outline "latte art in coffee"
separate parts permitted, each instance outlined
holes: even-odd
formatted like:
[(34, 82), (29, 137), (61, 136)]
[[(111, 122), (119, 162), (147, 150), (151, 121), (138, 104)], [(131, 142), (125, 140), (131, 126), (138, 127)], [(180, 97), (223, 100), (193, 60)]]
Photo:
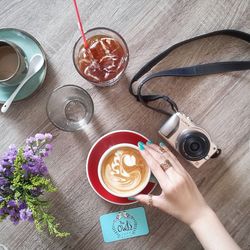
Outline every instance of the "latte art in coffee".
[(145, 161), (137, 149), (132, 148), (128, 147), (122, 147), (113, 150), (106, 156), (103, 162), (101, 172), (102, 178), (105, 184), (109, 189), (118, 194), (129, 193), (141, 188), (142, 185), (144, 185), (149, 173), (148, 167)]

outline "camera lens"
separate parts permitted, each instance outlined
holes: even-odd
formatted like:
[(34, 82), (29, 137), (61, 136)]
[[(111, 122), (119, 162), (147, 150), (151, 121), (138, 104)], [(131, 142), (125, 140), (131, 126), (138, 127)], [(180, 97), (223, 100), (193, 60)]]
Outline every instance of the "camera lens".
[(200, 144), (196, 142), (194, 142), (190, 144), (190, 148), (192, 151), (196, 151), (200, 148)]
[(198, 161), (204, 158), (208, 154), (210, 147), (210, 143), (206, 135), (198, 131), (187, 131), (182, 134), (181, 134), (179, 139), (178, 142), (178, 149), (181, 155), (187, 159), (187, 160), (194, 161)]

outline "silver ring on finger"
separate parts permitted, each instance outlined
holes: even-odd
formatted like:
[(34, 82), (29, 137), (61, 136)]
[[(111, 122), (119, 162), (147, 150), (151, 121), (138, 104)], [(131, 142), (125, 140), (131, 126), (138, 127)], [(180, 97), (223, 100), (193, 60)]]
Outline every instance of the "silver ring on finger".
[(148, 206), (153, 207), (153, 201), (152, 194), (148, 194)]

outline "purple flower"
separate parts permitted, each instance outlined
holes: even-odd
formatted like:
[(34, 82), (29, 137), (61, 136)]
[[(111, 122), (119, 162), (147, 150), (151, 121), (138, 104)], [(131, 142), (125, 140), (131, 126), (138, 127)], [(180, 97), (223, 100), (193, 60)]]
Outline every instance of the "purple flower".
[(4, 167), (11, 165), (9, 161), (9, 159), (4, 159), (1, 161), (1, 165)]
[(20, 219), (24, 221), (29, 220), (32, 218), (32, 211), (28, 208), (26, 209), (21, 209), (19, 212), (20, 215)]
[(31, 150), (31, 146), (29, 145), (25, 145), (24, 150), (24, 152)]
[(24, 175), (26, 178), (30, 175), (40, 175), (42, 176), (47, 175), (48, 171), (48, 170), (44, 162), (43, 157), (47, 156), (48, 154), (48, 152), (46, 150), (42, 149), (38, 151), (40, 155), (34, 155), (28, 159), (27, 158), (27, 162), (22, 165), (22, 169), (24, 170)]
[(4, 172), (7, 166), (8, 167), (12, 167), (16, 158), (17, 154), (18, 153), (15, 145), (11, 145), (9, 148), (9, 149), (5, 154), (1, 161), (1, 168), (0, 172)]
[(10, 168), (6, 168), (4, 173), (5, 177), (9, 177), (12, 176), (12, 175), (14, 171), (14, 167), (8, 167)]
[(33, 155), (32, 158), (33, 161), (40, 161), (41, 159), (41, 157), (37, 155)]
[(16, 215), (10, 216), (10, 220), (12, 221), (14, 225), (17, 225), (19, 222), (20, 218), (19, 214), (14, 214)]
[(45, 133), (45, 139), (49, 141), (51, 141), (53, 137), (52, 134), (48, 133)]
[(19, 209), (17, 205), (17, 202), (15, 200), (12, 200), (8, 201), (8, 207), (6, 209), (5, 213), (10, 215), (10, 219), (15, 225), (18, 224), (18, 223), (20, 219), (19, 213)]
[(42, 151), (41, 149), (39, 153), (41, 157), (47, 157), (48, 155), (48, 150), (47, 152), (44, 148)]
[(24, 164), (23, 163), (22, 168), (24, 171), (24, 176), (27, 177), (28, 177), (29, 174), (35, 173), (35, 168), (34, 170), (29, 162), (28, 164)]
[(4, 207), (2, 208), (0, 208), (0, 216), (2, 216), (6, 214), (6, 208)]
[(51, 144), (46, 144), (45, 147), (46, 151), (51, 151), (53, 147), (52, 146)]
[(20, 219), (22, 220), (26, 220), (33, 221), (32, 213), (30, 209), (28, 209), (26, 203), (21, 200), (16, 201), (14, 200), (10, 200), (9, 202), (8, 200), (7, 207), (0, 208), (0, 216), (7, 215), (9, 215), (9, 218), (15, 225), (19, 223)]
[(0, 177), (0, 186), (3, 186), (9, 183), (7, 179), (3, 177)]
[(22, 168), (25, 172), (26, 173), (30, 172), (29, 171), (29, 166), (27, 164), (23, 164), (22, 167)]
[(34, 154), (30, 146), (26, 146), (24, 150), (24, 154), (23, 152), (25, 158), (28, 160), (28, 158), (31, 158)]
[(18, 210), (14, 208), (10, 209), (9, 208), (8, 212), (10, 216), (15, 216), (17, 214)]
[(9, 202), (8, 200), (8, 205), (11, 207), (17, 207), (17, 204), (15, 200), (10, 200)]
[(27, 207), (26, 203), (20, 200), (18, 202), (18, 206), (19, 210), (27, 208)]
[[(1, 219), (8, 217), (14, 224), (18, 224), (20, 220), (27, 221), (34, 221), (33, 217), (32, 212), (24, 200), (15, 200), (14, 198), (17, 191), (12, 184), (14, 171), (17, 163), (21, 165), (22, 170), (20, 178), (24, 178), (19, 181), (22, 181), (29, 183), (31, 176), (45, 176), (49, 173), (46, 164), (45, 166), (44, 158), (48, 156), (52, 149), (52, 145), (47, 142), (52, 141), (52, 135), (48, 133), (43, 134), (39, 133), (34, 136), (36, 137), (31, 137), (26, 140), (26, 144), (23, 148), (23, 158), (18, 160), (18, 162), (15, 162), (17, 157), (18, 152), (20, 153), (19, 149), (17, 149), (15, 145), (10, 145), (8, 150), (0, 160), (0, 203), (2, 207), (0, 209), (0, 213)], [(43, 186), (39, 187), (31, 186), (32, 190), (29, 190), (29, 195), (35, 198), (41, 195), (44, 191)], [(23, 193), (22, 186), (19, 187), (17, 192)]]
[(47, 175), (48, 174), (48, 170), (46, 166), (45, 165), (41, 165), (39, 170), (41, 175)]
[(10, 150), (14, 152), (17, 152), (17, 148), (15, 144), (11, 144), (9, 147), (9, 151)]
[(5, 213), (3, 208), (0, 208), (0, 216), (3, 216)]
[(26, 139), (26, 144), (30, 145), (33, 144), (36, 140), (34, 137), (30, 137)]
[(41, 141), (45, 140), (45, 135), (40, 133), (39, 133), (35, 135), (36, 140), (40, 140)]

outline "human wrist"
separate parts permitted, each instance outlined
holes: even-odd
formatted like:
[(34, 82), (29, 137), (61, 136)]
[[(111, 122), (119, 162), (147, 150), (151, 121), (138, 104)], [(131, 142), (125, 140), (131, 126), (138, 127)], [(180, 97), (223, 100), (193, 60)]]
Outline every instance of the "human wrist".
[(192, 231), (194, 231), (198, 228), (202, 227), (204, 224), (208, 223), (216, 218), (218, 218), (217, 217), (213, 210), (208, 206), (208, 205), (203, 208), (202, 208), (200, 212), (195, 218), (189, 225), (190, 229), (191, 227)]
[(202, 216), (197, 217), (190, 226), (191, 229), (198, 239), (204, 248), (204, 249), (211, 250), (218, 249), (233, 250), (240, 250), (240, 248), (239, 247), (228, 233), (213, 210), (212, 209), (208, 207), (208, 209), (204, 210)]

